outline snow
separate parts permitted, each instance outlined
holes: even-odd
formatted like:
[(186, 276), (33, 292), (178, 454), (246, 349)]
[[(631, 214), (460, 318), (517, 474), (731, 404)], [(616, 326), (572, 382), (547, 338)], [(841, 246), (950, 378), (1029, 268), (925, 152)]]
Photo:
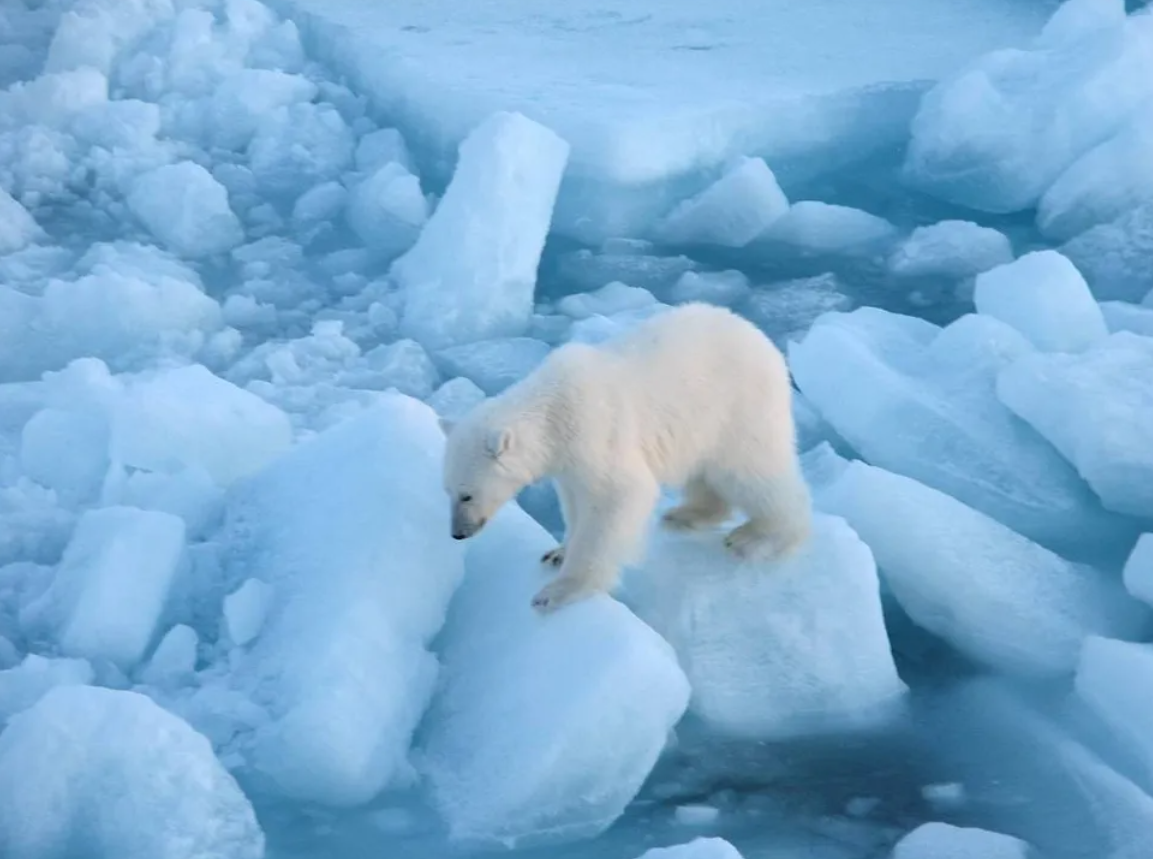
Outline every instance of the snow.
[(804, 396), (831, 427), (872, 465), (910, 477), (990, 516), (1031, 539), (1053, 548), (1084, 554), (1087, 550), (1115, 552), (1133, 530), (1105, 512), (1075, 470), (1038, 434), (1018, 418), (998, 399), (997, 373), (1033, 350), (1021, 334), (997, 320), (970, 314), (942, 329), (923, 320), (865, 307), (848, 314), (834, 313), (821, 317), (802, 340), (789, 345), (788, 354), (793, 377)]
[(529, 606), (541, 579), (540, 556), (556, 544), (544, 529), (514, 505), (503, 510), (469, 546), (465, 580), (455, 600), (438, 649), (444, 666), (442, 686), (429, 714), (420, 765), (431, 786), (433, 798), (454, 840), (477, 844), (525, 845), (592, 838), (608, 828), (638, 791), (665, 746), (667, 736), (688, 705), (689, 685), (669, 644), (613, 598), (597, 595), (543, 621)]
[[(448, 507), (439, 484), (443, 437), (432, 409), (401, 394), (392, 394), (372, 408), (312, 438), (236, 488), (228, 500), (229, 569), (263, 582), (269, 590), (256, 592), (254, 602), (266, 603), (267, 620), (233, 667), (242, 685), (256, 692), (270, 719), (255, 731), (245, 758), (255, 777), (275, 794), (327, 805), (356, 805), (406, 775), (409, 742), (437, 680), (437, 662), (427, 648), (443, 622), (448, 602), (464, 571), (460, 546), (448, 539)], [(227, 609), (230, 626), (255, 627), (255, 605), (238, 607), (234, 600)]]
[(869, 549), (842, 520), (818, 514), (812, 539), (796, 557), (777, 564), (736, 562), (722, 550), (720, 530), (685, 535), (661, 531), (654, 534), (644, 564), (628, 572), (622, 597), (639, 616), (672, 644), (693, 688), (692, 711), (719, 734), (763, 740), (780, 740), (838, 730), (874, 727), (899, 714), (906, 686), (897, 675), (884, 624), (876, 569)]
[(63, 654), (76, 657), (108, 659), (125, 670), (141, 661), (152, 640), (185, 553), (185, 528), (182, 520), (168, 513), (113, 506), (86, 511), (79, 519), (51, 585), (40, 597), (29, 605), (21, 619), (22, 626), (50, 636)]
[(158, 167), (136, 178), (126, 199), (127, 206), (166, 248), (183, 257), (193, 258), (226, 252), (244, 240), (244, 231), (239, 220), (230, 208), (226, 189), (201, 165), (188, 161)]
[(662, 242), (670, 244), (707, 244), (738, 248), (747, 245), (788, 212), (789, 204), (774, 175), (763, 159), (742, 157), (723, 176), (697, 196), (679, 203), (657, 226), (656, 234)]
[(974, 297), (977, 312), (1002, 321), (1019, 331), (1039, 350), (1046, 352), (1080, 352), (1104, 340), (1108, 332), (1104, 319), (1085, 281), (1072, 263), (1056, 251), (1044, 250), (1027, 254), (1012, 262), (994, 268), (976, 277)]
[(1074, 465), (1100, 498), (1106, 509), (1147, 519), (1153, 517), (1153, 451), (1148, 444), (1149, 427), (1153, 425), (1153, 339), (1120, 331), (1080, 355), (1040, 354), (1023, 356), (999, 372), (996, 393), (1004, 403), (1039, 432)]
[(1100, 305), (1100, 309), (1110, 333), (1115, 333), (1121, 331), (1127, 331), (1147, 337), (1153, 337), (1153, 306), (1145, 307), (1122, 301), (1102, 301)]
[(252, 808), (237, 784), (216, 759), (207, 740), (142, 695), (132, 692), (72, 685), (55, 688), (29, 709), (14, 717), (0, 736), (0, 852), (13, 859), (65, 859), (83, 842), (87, 855), (143, 859), (182, 859), (189, 856), (214, 856), (223, 859), (261, 859), (266, 843)]
[(939, 822), (930, 822), (920, 826), (901, 839), (894, 849), (891, 859), (1027, 859), (1031, 854), (1030, 845), (1015, 837), (972, 827), (961, 827)]
[(570, 146), (551, 130), (517, 113), (497, 112), (478, 124), (461, 144), (458, 163), (453, 178), (413, 248), (392, 265), (392, 274), (405, 292), (401, 331), (431, 349), (458, 343), (524, 334), (529, 322), (538, 265)]
[(828, 464), (837, 457), (827, 446), (816, 449), (826, 461), (816, 497), (819, 508), (843, 517), (872, 550), (894, 597), (913, 621), (979, 663), (1008, 672), (1032, 676), (1064, 676), (1074, 671), (1082, 642), (1089, 634), (1111, 634), (1122, 638), (1142, 634), (1149, 615), (1108, 576), (1090, 567), (1071, 563), (951, 497), (911, 479), (859, 461)]

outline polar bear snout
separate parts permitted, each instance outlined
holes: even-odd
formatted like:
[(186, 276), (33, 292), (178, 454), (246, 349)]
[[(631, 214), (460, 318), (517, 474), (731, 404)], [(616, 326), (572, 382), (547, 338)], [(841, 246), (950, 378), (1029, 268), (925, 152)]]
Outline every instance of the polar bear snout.
[(487, 521), (487, 517), (474, 515), (462, 505), (454, 505), (451, 520), (451, 533), (454, 540), (463, 540), (473, 536), (483, 528)]

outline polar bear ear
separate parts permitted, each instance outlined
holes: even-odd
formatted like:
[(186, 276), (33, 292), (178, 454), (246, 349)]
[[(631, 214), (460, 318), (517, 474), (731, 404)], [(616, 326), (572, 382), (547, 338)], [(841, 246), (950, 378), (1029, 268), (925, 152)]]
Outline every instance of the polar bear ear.
[(509, 451), (512, 445), (513, 439), (513, 434), (511, 428), (507, 427), (495, 429), (489, 433), (486, 439), (486, 450), (492, 458), (498, 459)]
[(456, 422), (448, 418), (441, 416), (438, 420), (440, 428), (446, 437), (450, 434)]

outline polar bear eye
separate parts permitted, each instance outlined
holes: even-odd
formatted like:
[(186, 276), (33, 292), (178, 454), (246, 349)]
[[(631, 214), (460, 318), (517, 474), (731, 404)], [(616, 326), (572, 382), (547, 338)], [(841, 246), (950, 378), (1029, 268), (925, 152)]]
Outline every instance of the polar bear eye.
[(460, 502), (465, 503), (472, 501), (473, 496), (469, 494), (462, 494), (459, 498)]

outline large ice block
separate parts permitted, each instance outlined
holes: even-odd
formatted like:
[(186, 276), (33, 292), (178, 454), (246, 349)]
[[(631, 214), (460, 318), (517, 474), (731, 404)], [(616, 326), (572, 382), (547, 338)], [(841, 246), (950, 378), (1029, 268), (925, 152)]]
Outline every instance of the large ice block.
[(510, 504), (469, 544), (466, 578), (455, 599), (439, 647), (444, 666), (440, 690), (425, 724), (420, 764), (452, 838), (464, 842), (513, 844), (591, 838), (609, 827), (636, 794), (665, 746), (667, 736), (688, 705), (689, 686), (670, 645), (620, 603), (605, 594), (592, 597), (545, 617), (530, 608), (531, 597), (546, 578), (539, 558), (556, 542), (520, 508)]
[(738, 737), (775, 740), (839, 730), (874, 727), (900, 712), (906, 686), (897, 675), (882, 615), (879, 582), (871, 551), (841, 519), (817, 514), (812, 538), (795, 557), (778, 563), (739, 562), (723, 548), (721, 530), (687, 534), (655, 530), (644, 563), (628, 572), (622, 597), (637, 614), (672, 644), (692, 686), (692, 709), (713, 730)]
[(553, 131), (519, 114), (498, 112), (479, 124), (461, 144), (459, 160), (451, 182), (413, 247), (394, 263), (390, 271), (405, 293), (400, 330), (431, 350), (465, 342), (524, 334), (531, 318), (537, 269), (570, 146)]
[[(1116, 579), (1093, 568), (1069, 562), (949, 496), (903, 476), (855, 460), (831, 471), (816, 493), (818, 507), (844, 517), (872, 550), (896, 600), (915, 623), (944, 639), (976, 661), (1001, 670), (1035, 676), (1068, 676), (1076, 665), (1083, 639), (1093, 633), (1127, 638), (1142, 634), (1148, 628), (1149, 611), (1126, 594)], [(837, 457), (826, 447), (821, 454), (828, 460)]]
[(329, 805), (355, 805), (408, 774), (407, 754), (411, 737), (432, 693), (439, 666), (427, 648), (443, 622), (449, 600), (463, 573), (462, 547), (452, 541), (440, 473), (444, 439), (434, 412), (422, 403), (400, 394), (385, 394), (378, 405), (319, 434), (250, 479), (235, 485), (227, 509), (228, 569), (236, 585), (250, 578), (264, 583), (265, 618), (253, 641), (235, 663), (235, 681), (267, 709), (269, 721), (256, 729), (245, 757), (251, 773), (273, 793)]

